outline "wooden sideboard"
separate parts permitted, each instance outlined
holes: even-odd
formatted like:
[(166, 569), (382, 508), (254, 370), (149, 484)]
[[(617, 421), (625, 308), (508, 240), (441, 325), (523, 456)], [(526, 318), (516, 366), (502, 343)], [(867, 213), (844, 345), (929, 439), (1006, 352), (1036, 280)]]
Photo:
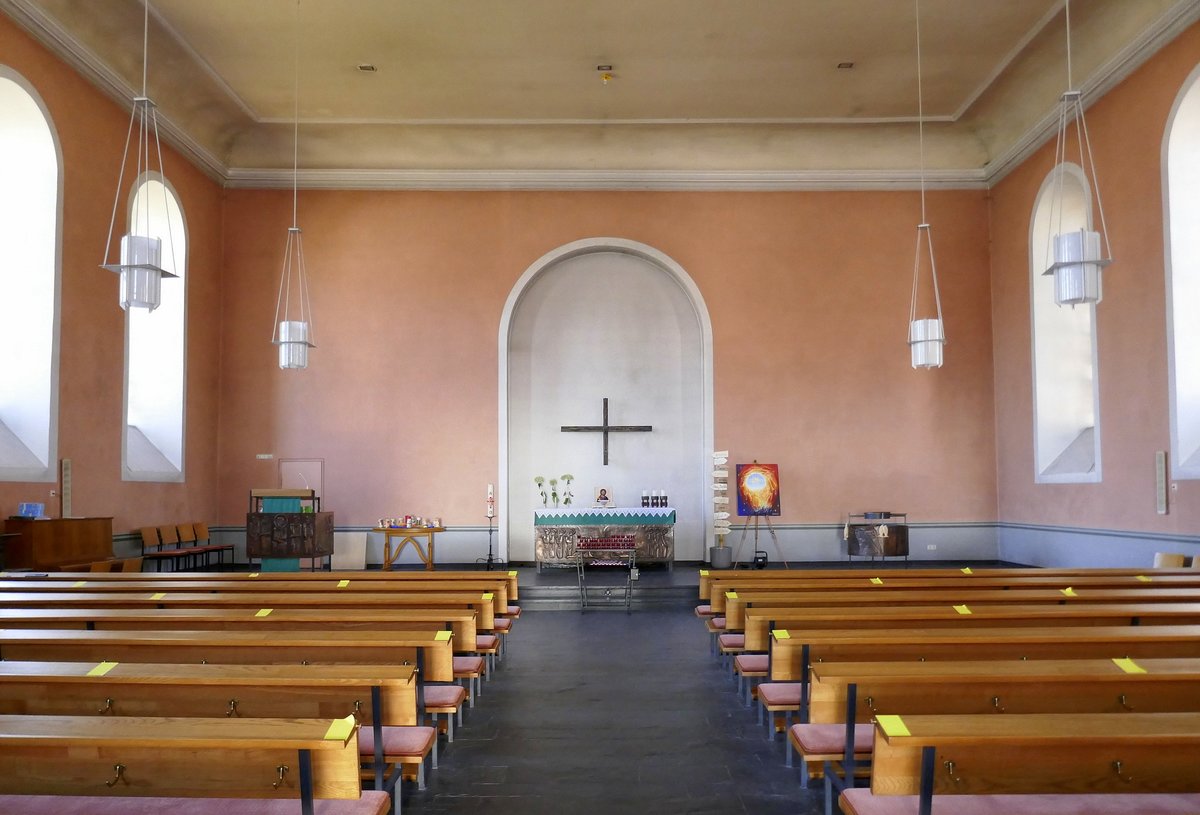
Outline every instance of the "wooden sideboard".
[(38, 520), (11, 517), (4, 521), (4, 532), (17, 534), (3, 540), (3, 566), (7, 569), (48, 569), (58, 566), (104, 560), (113, 557), (112, 517), (72, 518)]

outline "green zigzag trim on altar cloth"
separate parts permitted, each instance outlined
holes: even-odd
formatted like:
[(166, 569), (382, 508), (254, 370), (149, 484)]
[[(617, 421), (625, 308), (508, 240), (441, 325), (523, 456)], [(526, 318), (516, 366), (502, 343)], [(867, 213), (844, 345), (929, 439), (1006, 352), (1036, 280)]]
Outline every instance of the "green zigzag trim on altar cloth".
[(676, 523), (676, 512), (672, 509), (648, 510), (640, 508), (615, 508), (604, 510), (535, 510), (535, 526), (597, 526), (601, 525), (624, 526), (649, 525), (667, 525)]

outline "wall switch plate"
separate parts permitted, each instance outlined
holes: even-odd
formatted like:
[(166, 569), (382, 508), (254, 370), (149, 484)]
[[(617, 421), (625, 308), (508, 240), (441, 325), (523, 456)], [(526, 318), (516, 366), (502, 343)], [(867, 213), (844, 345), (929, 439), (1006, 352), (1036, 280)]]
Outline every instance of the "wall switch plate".
[(928, 544), (927, 547), (927, 551), (934, 551), (938, 548), (936, 544)]
[(274, 455), (270, 453), (258, 453), (255, 457), (260, 460), (269, 460), (274, 458)]

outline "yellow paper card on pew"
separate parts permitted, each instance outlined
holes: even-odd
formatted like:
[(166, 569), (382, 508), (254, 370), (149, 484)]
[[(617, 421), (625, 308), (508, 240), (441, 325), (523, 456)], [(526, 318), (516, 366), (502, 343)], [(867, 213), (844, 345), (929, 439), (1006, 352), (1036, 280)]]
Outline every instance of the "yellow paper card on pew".
[(514, 577), (518, 576), (518, 572), (515, 570), (510, 570), (508, 573), (509, 576)]
[(1141, 582), (1151, 582), (1151, 578), (1145, 575), (1136, 575), (1136, 579)]
[(1113, 662), (1126, 673), (1131, 674), (1142, 674), (1147, 673), (1146, 669), (1136, 664), (1132, 658), (1114, 658)]
[(725, 595), (727, 599), (738, 599), (737, 591), (727, 591)]
[(703, 569), (699, 571), (699, 575), (702, 576), (708, 576), (709, 572), (708, 570)]
[(352, 713), (343, 719), (334, 720), (331, 724), (324, 736), (324, 740), (334, 740), (343, 741), (347, 740), (353, 731), (355, 724), (355, 720)]
[(960, 570), (964, 575), (973, 575), (973, 570), (969, 567), (965, 567)]
[(1077, 596), (1077, 594), (1073, 588), (1074, 587), (1067, 587), (1060, 590), (1062, 594), (1066, 596), (1071, 597)]
[(82, 587), (87, 584), (85, 583), (88, 581), (80, 580), (81, 581), (76, 581), (73, 585), (73, 587)]
[(94, 667), (88, 671), (87, 676), (94, 677), (104, 676), (120, 663), (116, 662), (110, 662), (106, 661), (99, 663)]
[(482, 596), (482, 600), (487, 601), (491, 601), (495, 598), (493, 593), (484, 593)]
[(435, 641), (449, 641), (452, 637), (452, 632), (447, 630), (440, 630), (435, 633)]
[(271, 614), (273, 610), (272, 608), (264, 608), (257, 611), (255, 615), (257, 617), (265, 617)]
[(775, 639), (780, 640), (786, 639), (790, 639), (790, 634), (788, 630), (775, 629), (771, 632)]
[(150, 599), (155, 600), (162, 600), (165, 596), (165, 592), (158, 592), (153, 594), (152, 594)]
[(957, 613), (961, 615), (968, 615), (972, 614), (972, 612), (967, 605), (957, 605), (953, 606)]
[(870, 582), (875, 585), (883, 585), (883, 582), (882, 578), (875, 577), (870, 579)]
[(898, 736), (910, 736), (911, 734), (900, 715), (878, 715), (876, 719), (884, 733), (887, 737)]
[(348, 587), (350, 582), (348, 579), (344, 579), (338, 581), (337, 588), (343, 588)]
[(248, 576), (250, 578), (258, 578), (260, 573), (249, 573)]

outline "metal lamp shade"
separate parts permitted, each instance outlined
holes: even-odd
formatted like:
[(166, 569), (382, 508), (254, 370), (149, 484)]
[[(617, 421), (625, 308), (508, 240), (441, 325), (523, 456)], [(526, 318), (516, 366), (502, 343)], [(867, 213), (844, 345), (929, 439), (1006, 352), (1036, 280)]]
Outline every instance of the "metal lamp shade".
[(1097, 304), (1102, 301), (1102, 289), (1101, 270), (1108, 262), (1102, 258), (1100, 234), (1095, 231), (1079, 230), (1054, 236), (1054, 263), (1046, 273), (1054, 275), (1055, 303), (1061, 305)]
[(940, 368), (943, 363), (943, 349), (945, 337), (941, 318), (924, 318), (910, 321), (909, 334), (909, 342), (911, 354), (911, 364), (914, 369), (923, 368)]
[(120, 263), (103, 267), (120, 275), (119, 301), (122, 309), (137, 308), (155, 309), (161, 304), (161, 281), (163, 277), (176, 277), (161, 267), (161, 239), (137, 235), (127, 234), (122, 237), (120, 247)]
[(284, 369), (303, 369), (308, 367), (308, 347), (316, 347), (309, 341), (310, 327), (308, 321), (296, 321), (286, 320), (278, 322), (278, 330), (276, 343), (279, 347), (279, 368)]

